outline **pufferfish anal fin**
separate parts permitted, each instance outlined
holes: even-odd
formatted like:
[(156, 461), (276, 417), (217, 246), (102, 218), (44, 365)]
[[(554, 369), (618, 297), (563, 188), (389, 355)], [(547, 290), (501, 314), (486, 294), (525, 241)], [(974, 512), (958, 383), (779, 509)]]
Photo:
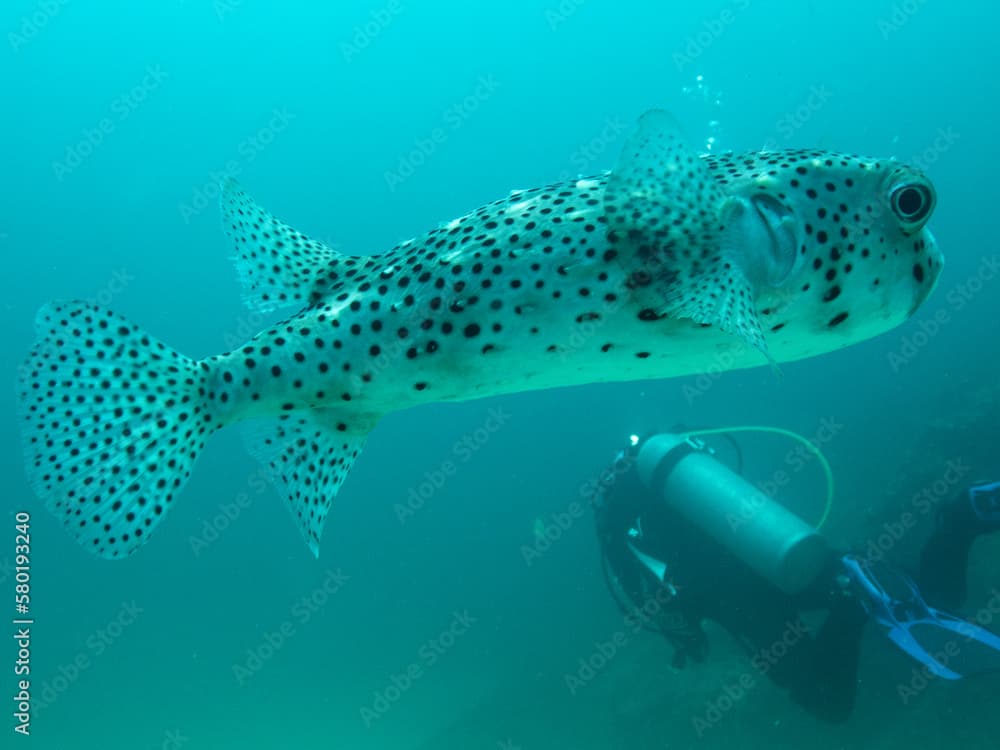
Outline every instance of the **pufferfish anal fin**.
[(662, 315), (712, 325), (733, 334), (770, 359), (754, 305), (753, 290), (739, 261), (738, 239), (722, 225), (727, 198), (696, 151), (688, 145), (673, 117), (663, 110), (650, 110), (640, 118), (636, 132), (626, 141), (617, 165), (610, 174), (604, 199), (610, 239), (636, 291), (653, 310)]
[(375, 420), (367, 418), (352, 418), (329, 409), (315, 409), (306, 414), (284, 414), (276, 419), (262, 418), (248, 422), (244, 428), (244, 440), (250, 453), (264, 466), (272, 483), (283, 497), (301, 534), (314, 555), (318, 557), (324, 522), (332, 507), (338, 491), (362, 449)]
[(353, 258), (342, 254), (321, 242), (313, 240), (277, 219), (255, 202), (234, 179), (226, 177), (221, 185), (221, 204), (224, 229), (235, 245), (234, 261), (243, 287), (243, 299), (248, 307), (265, 313), (291, 304), (301, 306), (315, 303), (334, 286), (344, 270), (339, 266), (358, 262)]

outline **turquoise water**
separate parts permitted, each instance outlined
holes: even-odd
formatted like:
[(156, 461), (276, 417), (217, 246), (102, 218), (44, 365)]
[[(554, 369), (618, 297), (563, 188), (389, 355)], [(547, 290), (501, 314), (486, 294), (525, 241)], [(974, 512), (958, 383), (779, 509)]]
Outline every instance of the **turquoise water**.
[[(215, 436), (161, 532), (129, 561), (100, 561), (77, 547), (33, 497), (23, 471), (13, 395), (4, 401), (5, 531), (0, 531), (0, 587), (14, 597), (15, 512), (32, 514), (31, 737), (15, 735), (10, 701), (2, 746), (94, 750), (161, 748), (811, 748), (993, 747), (998, 676), (955, 684), (931, 683), (903, 701), (913, 668), (872, 633), (865, 643), (857, 709), (847, 724), (830, 728), (804, 714), (758, 674), (744, 690), (747, 659), (725, 634), (712, 629), (710, 663), (674, 672), (663, 640), (626, 630), (601, 580), (591, 518), (572, 505), (628, 434), (672, 425), (772, 424), (817, 437), (837, 473), (837, 501), (826, 530), (837, 544), (881, 545), (916, 496), (960, 465), (964, 480), (997, 475), (998, 355), (995, 217), (995, 10), (987, 3), (703, 1), (679, 7), (632, 1), (570, 0), (486, 7), (454, 2), (269, 3), (229, 0), (147, 3), (10, 0), (0, 12), (0, 80), (4, 96), (0, 238), (8, 340), (2, 364), (11, 382), (33, 339), (33, 312), (48, 299), (90, 299), (115, 309), (191, 357), (218, 354), (274, 320), (243, 307), (216, 205), (218, 177), (234, 173), (270, 209), (312, 236), (352, 253), (376, 252), (516, 189), (610, 168), (636, 118), (649, 107), (669, 107), (696, 143), (714, 151), (811, 146), (897, 158), (925, 167), (940, 198), (931, 226), (948, 261), (937, 290), (911, 321), (886, 335), (831, 354), (770, 369), (529, 393), (395, 413), (382, 420), (339, 495), (315, 560), (234, 430)], [(968, 616), (995, 600), (1000, 584), (1000, 542), (984, 538), (972, 551)], [(814, 464), (795, 471), (779, 495), (810, 518), (821, 511), (823, 480)], [(751, 475), (763, 482), (789, 463), (785, 442), (742, 437)], [(885, 555), (902, 565), (911, 561), (930, 526), (921, 515)], [(571, 692), (565, 678), (611, 643), (615, 649), (585, 685)], [(18, 652), (10, 639), (0, 659), (12, 669)], [(15, 676), (4, 666), (6, 694), (17, 694)]]

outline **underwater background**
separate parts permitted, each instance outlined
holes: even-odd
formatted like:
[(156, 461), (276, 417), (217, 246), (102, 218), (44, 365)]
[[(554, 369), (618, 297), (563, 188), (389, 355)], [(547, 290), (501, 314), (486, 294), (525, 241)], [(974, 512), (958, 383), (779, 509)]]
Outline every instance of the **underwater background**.
[[(32, 736), (14, 735), (9, 699), (1, 747), (97, 750), (236, 748), (811, 748), (996, 747), (998, 676), (945, 684), (935, 680), (903, 699), (913, 668), (872, 630), (864, 645), (858, 706), (847, 724), (832, 727), (808, 717), (764, 678), (734, 694), (749, 662), (726, 634), (709, 626), (712, 659), (677, 672), (664, 639), (632, 631), (583, 686), (571, 691), (565, 680), (624, 628), (601, 576), (591, 516), (570, 511), (628, 435), (673, 426), (775, 425), (816, 438), (836, 471), (837, 499), (826, 530), (839, 546), (878, 544), (893, 563), (910, 564), (932, 524), (928, 515), (898, 536), (891, 533), (916, 494), (954, 483), (1000, 476), (997, 241), (996, 8), (987, 2), (726, 0), (685, 3), (583, 0), (499, 4), (390, 0), (340, 2), (7, 0), (1, 9), (0, 240), (5, 331), (1, 366), (11, 384), (3, 408), (4, 526), (0, 533), (0, 590), (13, 598), (14, 513), (32, 515)], [(936, 292), (908, 323), (874, 340), (780, 368), (548, 391), (408, 410), (382, 419), (337, 499), (316, 561), (234, 429), (213, 438), (162, 531), (128, 561), (101, 561), (77, 546), (32, 495), (23, 471), (13, 381), (33, 338), (33, 312), (48, 299), (88, 298), (118, 311), (189, 356), (205, 357), (235, 346), (274, 319), (244, 308), (218, 213), (218, 178), (233, 173), (268, 209), (310, 235), (350, 253), (377, 252), (516, 189), (611, 168), (638, 115), (652, 106), (670, 109), (700, 147), (714, 151), (814, 147), (898, 158), (926, 169), (940, 200), (931, 225), (947, 262)], [(777, 496), (811, 520), (822, 510), (823, 478), (815, 463), (791, 470), (790, 444), (771, 436), (740, 437), (750, 477), (762, 482), (784, 467), (792, 478)], [(1000, 596), (1000, 539), (983, 539), (972, 549), (968, 617)], [(3, 648), (4, 696), (14, 695), (15, 644)]]

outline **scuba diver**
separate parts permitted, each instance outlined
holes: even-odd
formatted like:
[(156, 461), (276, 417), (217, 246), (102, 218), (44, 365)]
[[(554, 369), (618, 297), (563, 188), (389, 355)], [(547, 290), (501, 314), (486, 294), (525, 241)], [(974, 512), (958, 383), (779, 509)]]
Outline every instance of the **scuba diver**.
[[(832, 722), (846, 721), (854, 706), (863, 631), (870, 622), (883, 629), (890, 641), (918, 663), (925, 674), (953, 680), (979, 672), (1000, 670), (1000, 638), (984, 628), (933, 606), (960, 607), (966, 594), (965, 569), (971, 544), (978, 536), (1000, 530), (1000, 482), (972, 485), (938, 508), (935, 533), (923, 548), (916, 581), (881, 561), (831, 550), (821, 534), (719, 461), (704, 443), (688, 434), (661, 433), (641, 440), (635, 436), (600, 478), (593, 500), (603, 571), (611, 593), (624, 614), (640, 614), (646, 628), (662, 634), (674, 649), (673, 667), (706, 660), (710, 647), (701, 620), (712, 620), (731, 634), (751, 654), (751, 665), (789, 693), (792, 700), (814, 716)], [(804, 614), (826, 612), (826, 617), (818, 627), (808, 627)]]

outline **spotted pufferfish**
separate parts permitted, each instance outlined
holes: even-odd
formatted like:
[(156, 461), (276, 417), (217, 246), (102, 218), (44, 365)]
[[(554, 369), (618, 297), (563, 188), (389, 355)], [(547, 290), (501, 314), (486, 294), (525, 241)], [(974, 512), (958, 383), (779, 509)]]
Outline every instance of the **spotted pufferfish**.
[(129, 556), (147, 540), (181, 491), (207, 438), (221, 428), (252, 418), (247, 444), (268, 470), (314, 555), (336, 493), (380, 416), (421, 404), (588, 383), (676, 377), (726, 363), (733, 369), (791, 361), (828, 352), (882, 333), (906, 321), (929, 295), (942, 268), (942, 257), (926, 225), (937, 198), (924, 174), (899, 162), (812, 150), (699, 156), (667, 113), (655, 109), (643, 115), (611, 172), (513, 193), (376, 256), (349, 256), (309, 238), (262, 210), (233, 180), (225, 180), (221, 198), (225, 229), (234, 244), (247, 304), (263, 312), (294, 305), (299, 311), (227, 353), (198, 360), (185, 357), (115, 313), (82, 301), (49, 303), (36, 315), (37, 341), (21, 370), (19, 411), (28, 476), (35, 492), (83, 546), (108, 559)]

